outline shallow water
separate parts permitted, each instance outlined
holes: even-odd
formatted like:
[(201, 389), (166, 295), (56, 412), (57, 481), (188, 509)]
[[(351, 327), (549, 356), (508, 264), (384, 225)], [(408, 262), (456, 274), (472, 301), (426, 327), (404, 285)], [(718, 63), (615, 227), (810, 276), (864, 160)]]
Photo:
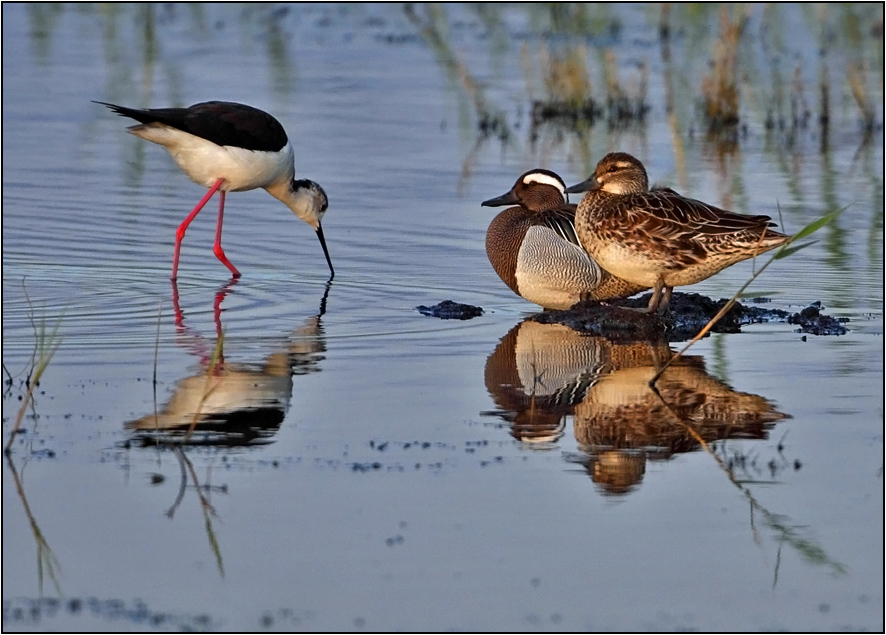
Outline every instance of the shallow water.
[[(741, 47), (743, 129), (735, 143), (707, 137), (696, 104), (720, 19), (718, 11), (673, 9), (668, 47), (658, 38), (659, 9), (653, 6), (590, 8), (582, 15), (538, 7), (90, 5), (8, 5), (3, 6), (3, 440), (8, 439), (19, 409), (38, 330), (58, 325), (58, 345), (3, 467), (3, 618), (5, 630), (883, 630), (883, 20), (850, 10), (753, 7)], [(548, 166), (570, 183), (584, 179), (600, 155), (619, 148), (642, 158), (653, 180), (736, 211), (771, 214), (790, 232), (835, 209), (848, 208), (807, 250), (773, 264), (750, 288), (790, 311), (820, 300), (829, 314), (849, 318), (845, 337), (805, 337), (786, 324), (761, 324), (703, 339), (660, 380), (664, 410), (645, 385), (667, 347), (618, 345), (523, 319), (538, 309), (510, 293), (485, 259), (484, 234), (493, 213), (478, 202), (504, 192), (527, 168)], [(323, 253), (309, 229), (263, 191), (228, 196), (224, 250), (244, 276), (233, 284), (212, 253), (214, 210), (197, 217), (184, 242), (177, 286), (169, 282), (174, 229), (202, 194), (159, 148), (124, 133), (127, 122), (89, 100), (132, 105), (188, 105), (208, 98), (247, 102), (277, 115), (294, 141), (298, 175), (322, 183), (331, 200), (323, 227), (337, 274), (330, 285)], [(648, 114), (642, 124), (531, 128), (530, 102), (545, 95), (542, 67), (583, 49), (595, 92), (603, 96), (607, 50), (626, 93), (639, 89), (639, 63), (648, 66)], [(164, 422), (201, 422), (184, 452), (155, 448), (135, 423), (157, 411)], [(465, 322), (421, 316), (413, 307), (446, 299), (484, 307), (484, 316)], [(714, 298), (731, 296), (754, 270), (747, 261), (691, 288)], [(846, 68), (860, 67), (878, 127), (866, 138)], [(831, 121), (826, 137), (816, 122), (823, 68), (830, 82)], [(501, 114), (504, 124), (485, 137), (478, 124), (486, 113)], [(790, 125), (792, 102), (813, 113), (807, 127)], [(826, 67), (817, 53), (827, 32)]]

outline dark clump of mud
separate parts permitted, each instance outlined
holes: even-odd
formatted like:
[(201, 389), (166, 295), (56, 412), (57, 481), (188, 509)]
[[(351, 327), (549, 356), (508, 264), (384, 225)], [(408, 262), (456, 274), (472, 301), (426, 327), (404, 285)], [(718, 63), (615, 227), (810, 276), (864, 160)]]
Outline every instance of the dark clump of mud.
[(849, 322), (849, 318), (834, 318), (821, 313), (821, 302), (814, 302), (813, 304), (799, 312), (792, 315), (787, 319), (787, 323), (799, 325), (801, 327), (798, 331), (818, 335), (841, 335), (846, 334), (847, 330), (842, 323)]
[(465, 320), (477, 317), (483, 314), (483, 309), (480, 307), (458, 303), (450, 300), (446, 300), (430, 307), (421, 305), (416, 308), (421, 314), (440, 318), (441, 319), (456, 319)]
[[(568, 310), (543, 312), (531, 318), (539, 323), (560, 323), (581, 332), (605, 336), (612, 340), (631, 340), (665, 338), (670, 341), (680, 341), (691, 339), (713, 318), (728, 301), (727, 299), (714, 300), (700, 294), (674, 292), (665, 315), (650, 315), (637, 310), (647, 307), (650, 295), (609, 303), (588, 300), (579, 303)], [(819, 335), (841, 335), (847, 332), (842, 325), (848, 318), (836, 319), (821, 313), (819, 301), (795, 315), (781, 309), (770, 309), (737, 302), (712, 328), (710, 332), (729, 333), (740, 332), (742, 325), (767, 322), (784, 322), (800, 325), (799, 331)]]
[(665, 316), (641, 313), (635, 309), (596, 301), (588, 300), (579, 303), (567, 310), (550, 310), (531, 316), (531, 320), (544, 324), (560, 323), (578, 332), (603, 336), (611, 341), (658, 340), (670, 330), (670, 322)]
[[(648, 314), (640, 310), (648, 306), (651, 292), (639, 297), (607, 302), (588, 300), (580, 302), (567, 310), (550, 310), (531, 316), (532, 320), (543, 324), (560, 323), (582, 333), (604, 336), (613, 341), (656, 340), (663, 338), (669, 341), (683, 341), (693, 338), (728, 303), (727, 299), (714, 300), (701, 294), (674, 292), (664, 315)], [(798, 313), (757, 306), (770, 301), (765, 298), (754, 298), (747, 304), (736, 302), (730, 309), (709, 331), (716, 333), (738, 333), (743, 325), (770, 322), (778, 322), (799, 325), (797, 331), (817, 335), (844, 335), (848, 331), (843, 325), (849, 318), (835, 318), (821, 313), (821, 302), (815, 302)], [(483, 308), (447, 300), (430, 307), (420, 305), (415, 309), (424, 315), (447, 319), (467, 320), (483, 314)]]
[[(729, 299), (714, 300), (701, 294), (675, 292), (672, 296), (668, 309), (663, 317), (669, 324), (666, 336), (673, 341), (691, 339), (719, 312)], [(769, 322), (785, 322), (789, 316), (789, 312), (778, 309), (769, 309), (757, 306), (745, 305), (737, 301), (726, 314), (712, 327), (712, 332), (723, 333), (739, 333), (742, 325)], [(637, 308), (646, 308), (651, 294), (625, 301), (623, 305)]]

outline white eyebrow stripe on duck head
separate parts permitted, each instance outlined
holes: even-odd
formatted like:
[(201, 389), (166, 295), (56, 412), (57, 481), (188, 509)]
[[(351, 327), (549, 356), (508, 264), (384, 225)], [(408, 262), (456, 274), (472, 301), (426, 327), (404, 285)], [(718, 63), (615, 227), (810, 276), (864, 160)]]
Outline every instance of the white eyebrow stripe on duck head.
[(523, 183), (527, 185), (534, 183), (550, 185), (558, 189), (563, 194), (565, 194), (565, 183), (558, 179), (550, 175), (538, 172), (534, 172), (527, 175), (523, 178)]

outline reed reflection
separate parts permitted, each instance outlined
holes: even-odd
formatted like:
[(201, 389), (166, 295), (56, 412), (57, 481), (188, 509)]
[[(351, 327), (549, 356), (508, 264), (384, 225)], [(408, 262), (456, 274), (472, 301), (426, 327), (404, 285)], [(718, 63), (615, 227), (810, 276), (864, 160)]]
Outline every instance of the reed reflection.
[[(57, 573), (61, 570), (60, 564), (43, 532), (39, 523), (31, 508), (25, 491), (23, 479), (13, 460), (13, 454), (7, 451), (5, 454), (7, 465), (15, 487), (16, 493), (21, 503), (35, 542), (36, 550), (38, 587), (39, 595), (43, 597), (45, 577), (49, 576), (57, 596), (63, 596)], [(22, 468), (22, 475), (27, 464), (25, 461)]]
[(582, 465), (603, 494), (624, 495), (636, 489), (643, 480), (647, 460), (664, 460), (675, 454), (692, 451), (704, 443), (728, 438), (765, 439), (774, 423), (788, 416), (778, 411), (762, 396), (736, 391), (706, 372), (702, 356), (685, 356), (676, 360), (662, 375), (654, 389), (649, 386), (650, 379), (674, 354), (666, 342), (616, 342), (602, 337), (583, 334), (561, 324), (539, 324), (530, 318), (517, 325), (504, 337), (487, 361), (485, 372), (486, 387), (499, 409), (490, 413), (509, 421), (513, 437), (527, 444), (551, 446), (564, 435), (567, 416), (573, 417), (573, 432), (581, 453), (568, 459)]
[(213, 303), (216, 328), (216, 337), (214, 345), (185, 324), (185, 319), (178, 302), (178, 286), (173, 282), (173, 304), (180, 343), (199, 359), (203, 370), (196, 374), (179, 380), (172, 395), (161, 410), (124, 424), (140, 440), (148, 444), (173, 444), (238, 445), (265, 443), (276, 434), (289, 408), (294, 376), (319, 372), (326, 348), (324, 333), (321, 322), (329, 289), (327, 284), (318, 314), (306, 319), (286, 337), (280, 347), (258, 364), (231, 363), (224, 359), (224, 337), (221, 319), (221, 303), (231, 292), (237, 281), (233, 280), (217, 292)]

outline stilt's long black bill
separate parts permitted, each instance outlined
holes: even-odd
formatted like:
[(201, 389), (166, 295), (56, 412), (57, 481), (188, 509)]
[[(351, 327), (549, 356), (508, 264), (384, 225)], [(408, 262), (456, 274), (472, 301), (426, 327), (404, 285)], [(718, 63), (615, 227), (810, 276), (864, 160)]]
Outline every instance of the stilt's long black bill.
[(322, 229), (322, 227), (318, 222), (318, 226), (316, 232), (322, 247), (331, 273), (330, 280), (334, 277), (335, 273), (333, 267), (329, 254)]

